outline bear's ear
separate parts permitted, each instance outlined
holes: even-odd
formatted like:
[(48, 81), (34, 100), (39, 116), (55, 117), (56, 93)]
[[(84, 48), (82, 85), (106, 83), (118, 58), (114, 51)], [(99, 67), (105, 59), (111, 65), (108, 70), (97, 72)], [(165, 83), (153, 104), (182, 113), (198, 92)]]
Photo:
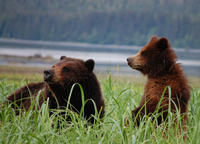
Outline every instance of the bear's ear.
[(95, 60), (89, 59), (85, 61), (85, 65), (91, 73), (92, 70), (93, 71), (95, 63), (94, 61)]
[(60, 59), (61, 60), (65, 59), (67, 57), (65, 56), (61, 56)]
[(167, 38), (163, 37), (159, 39), (157, 43), (157, 47), (161, 50), (164, 50), (168, 48), (169, 47), (169, 43)]
[(155, 41), (159, 38), (157, 37), (159, 36), (156, 35), (152, 36), (153, 37), (149, 40), (151, 41)]

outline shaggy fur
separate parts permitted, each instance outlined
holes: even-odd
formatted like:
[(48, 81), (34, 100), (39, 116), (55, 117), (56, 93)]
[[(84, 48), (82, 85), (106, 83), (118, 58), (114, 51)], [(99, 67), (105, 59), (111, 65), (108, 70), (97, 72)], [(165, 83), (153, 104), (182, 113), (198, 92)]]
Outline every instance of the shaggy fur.
[[(100, 85), (93, 71), (94, 65), (94, 61), (92, 60), (83, 61), (83, 60), (62, 56), (57, 64), (53, 65), (50, 70), (44, 70), (44, 82), (36, 83), (31, 83), (19, 89), (6, 98), (11, 102), (16, 102), (12, 105), (16, 110), (18, 106), (18, 108), (28, 110), (31, 104), (31, 96), (35, 100), (38, 93), (41, 89), (41, 92), (39, 98), (39, 108), (49, 98), (49, 109), (64, 109), (66, 108), (71, 88), (74, 83), (80, 83), (83, 88), (85, 100), (89, 100), (86, 104), (84, 108), (84, 115), (87, 119), (95, 114), (95, 108), (93, 103), (91, 100), (93, 100), (96, 105), (97, 110), (100, 114), (101, 119), (104, 115), (104, 107), (105, 109), (104, 99), (101, 93)], [(75, 112), (79, 113), (82, 107), (81, 92), (79, 86), (75, 85), (71, 96), (70, 103), (70, 108)]]
[[(127, 59), (128, 63), (130, 67), (139, 71), (145, 75), (147, 75), (147, 80), (144, 91), (144, 94), (141, 100), (139, 107), (132, 111), (132, 117), (134, 122), (136, 119), (136, 124), (139, 125), (141, 118), (145, 115), (150, 115), (155, 112), (157, 106), (161, 98), (161, 96), (166, 86), (171, 86), (171, 99), (174, 101), (170, 103), (172, 112), (176, 112), (175, 106), (176, 105), (180, 111), (183, 116), (185, 122), (187, 119), (187, 109), (188, 103), (190, 96), (190, 88), (181, 68), (179, 64), (176, 63), (176, 57), (177, 59), (175, 52), (171, 48), (167, 38), (161, 37), (163, 38), (159, 38), (155, 35), (137, 54)], [(158, 124), (165, 120), (168, 114), (169, 99), (168, 90), (166, 92), (161, 103), (159, 112), (162, 112), (163, 116), (158, 118)], [(175, 103), (174, 106), (173, 102)]]

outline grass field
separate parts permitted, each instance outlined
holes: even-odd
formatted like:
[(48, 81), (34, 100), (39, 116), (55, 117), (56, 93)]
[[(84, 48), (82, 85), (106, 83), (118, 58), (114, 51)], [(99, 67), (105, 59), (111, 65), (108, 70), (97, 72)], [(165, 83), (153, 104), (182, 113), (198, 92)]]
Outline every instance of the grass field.
[[(143, 91), (145, 80), (142, 76), (125, 76), (99, 75), (98, 76), (106, 103), (106, 114), (103, 121), (98, 121), (94, 126), (88, 125), (86, 127), (86, 121), (77, 115), (68, 111), (72, 118), (72, 123), (68, 123), (61, 117), (55, 113), (55, 115), (49, 116), (47, 104), (43, 104), (41, 109), (37, 111), (24, 112), (20, 115), (16, 116), (13, 110), (8, 106), (2, 104), (7, 96), (17, 89), (29, 82), (36, 82), (42, 80), (42, 69), (38, 68), (37, 70), (29, 68), (25, 69), (22, 67), (0, 67), (0, 99), (1, 103), (0, 116), (0, 143), (4, 144), (11, 143), (15, 144), (28, 143), (32, 143), (41, 144), (45, 143), (52, 144), (58, 143), (89, 144), (105, 143), (106, 144), (115, 143), (113, 144), (126, 143), (130, 144), (135, 143), (147, 143), (149, 144), (154, 143), (163, 144), (167, 143), (174, 144), (184, 143), (183, 136), (187, 133), (188, 139), (185, 143), (199, 144), (200, 128), (200, 78), (189, 78), (189, 81), (192, 88), (189, 108), (188, 131), (186, 132), (180, 132), (179, 126), (172, 124), (175, 119), (173, 115), (169, 115), (169, 121), (157, 127), (155, 123), (151, 121), (151, 118), (147, 118), (141, 123), (140, 127), (134, 127), (132, 122), (126, 127), (124, 120), (126, 117), (131, 118), (131, 111), (139, 104)], [(61, 126), (57, 129), (58, 118)], [(178, 116), (177, 120), (180, 125), (180, 116)]]

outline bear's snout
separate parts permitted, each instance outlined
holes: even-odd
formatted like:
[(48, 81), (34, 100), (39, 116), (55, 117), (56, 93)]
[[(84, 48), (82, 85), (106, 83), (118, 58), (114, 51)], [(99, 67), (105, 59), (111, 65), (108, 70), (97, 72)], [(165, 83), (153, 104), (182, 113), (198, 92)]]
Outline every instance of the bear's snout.
[(53, 72), (50, 70), (44, 70), (44, 81), (46, 81), (47, 82), (52, 80), (53, 76)]
[(128, 65), (131, 66), (132, 60), (132, 58), (130, 57), (128, 57), (127, 60)]
[(127, 59), (128, 64), (129, 63), (131, 62), (131, 58), (129, 56)]

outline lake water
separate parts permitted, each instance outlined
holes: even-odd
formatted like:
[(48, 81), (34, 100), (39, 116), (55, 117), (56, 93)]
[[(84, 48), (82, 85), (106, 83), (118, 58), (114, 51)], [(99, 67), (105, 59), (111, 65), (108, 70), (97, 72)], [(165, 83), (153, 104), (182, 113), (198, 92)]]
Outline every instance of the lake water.
[[(96, 71), (110, 71), (113, 73), (138, 73), (127, 66), (126, 58), (136, 53), (141, 47), (135, 46), (129, 46), (107, 45), (92, 44), (82, 43), (60, 42), (53, 42), (24, 40), (4, 39), (0, 39), (0, 55), (4, 55), (27, 56), (39, 55), (44, 56), (50, 56), (58, 60), (62, 55), (84, 59), (84, 60), (89, 59), (94, 59), (96, 63)], [(183, 67), (185, 72), (190, 75), (200, 76), (200, 50), (196, 49), (174, 49), (178, 56), (178, 61)], [(24, 63), (25, 65), (38, 66), (44, 65), (41, 63)], [(4, 59), (0, 59), (0, 64), (5, 64), (9, 63), (4, 60)]]

